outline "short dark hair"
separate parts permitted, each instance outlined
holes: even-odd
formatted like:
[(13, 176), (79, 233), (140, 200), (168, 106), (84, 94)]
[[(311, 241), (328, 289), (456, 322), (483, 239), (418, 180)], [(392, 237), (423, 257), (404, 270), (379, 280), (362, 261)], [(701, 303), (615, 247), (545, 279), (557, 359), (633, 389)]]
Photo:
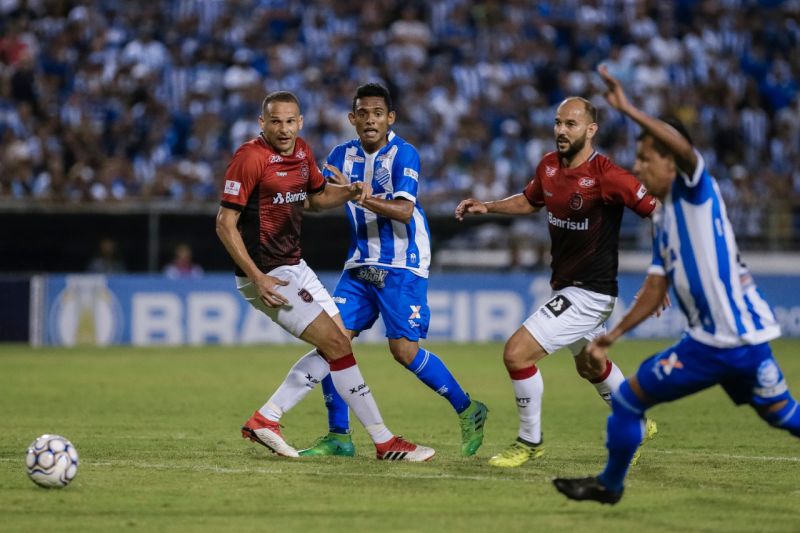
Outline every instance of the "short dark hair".
[(598, 117), (598, 113), (597, 109), (588, 99), (581, 97), (575, 96), (565, 98), (559, 106), (571, 101), (578, 101), (584, 104), (585, 111), (586, 115), (590, 118), (590, 123), (597, 123)]
[[(690, 145), (694, 146), (693, 140), (684, 124), (678, 119), (671, 116), (661, 117), (660, 120), (671, 126), (683, 137), (688, 141)], [(643, 130), (637, 137), (636, 141), (641, 141), (649, 136), (653, 141), (653, 147), (662, 157), (671, 153), (667, 146), (653, 137), (652, 135), (645, 130)]]
[(354, 113), (356, 109), (356, 101), (361, 98), (370, 97), (379, 97), (384, 99), (388, 111), (394, 111), (394, 108), (391, 96), (389, 90), (381, 84), (377, 83), (368, 83), (360, 86), (356, 89), (356, 93), (352, 101), (352, 109)]
[(300, 103), (298, 98), (292, 93), (288, 91), (274, 91), (276, 92), (269, 93), (264, 99), (262, 103), (262, 110), (261, 108), (262, 115), (264, 115), (268, 105), (273, 102), (280, 102), (295, 103), (300, 110)]

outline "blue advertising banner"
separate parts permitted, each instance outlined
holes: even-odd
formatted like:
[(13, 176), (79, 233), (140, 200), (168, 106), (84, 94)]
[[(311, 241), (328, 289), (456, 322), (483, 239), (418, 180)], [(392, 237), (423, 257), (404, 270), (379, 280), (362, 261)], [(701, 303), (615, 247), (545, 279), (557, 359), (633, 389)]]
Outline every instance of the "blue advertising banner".
[[(44, 276), (41, 280), (41, 300), (37, 305), (39, 326), (31, 328), (39, 337), (30, 340), (35, 344), (64, 345), (89, 344), (176, 345), (279, 343), (299, 342), (266, 317), (249, 306), (237, 292), (232, 275), (216, 274), (193, 280), (170, 280), (160, 276), (137, 275), (115, 276), (81, 275)], [(548, 276), (522, 273), (434, 273), (430, 279), (429, 302), (432, 318), (428, 340), (460, 342), (506, 340), (536, 308), (548, 300), (550, 293)], [(786, 337), (800, 337), (800, 276), (760, 275), (757, 279), (760, 289), (773, 308)], [(676, 307), (657, 318), (650, 318), (631, 333), (630, 338), (663, 338), (678, 337), (685, 323)], [(609, 322), (614, 324), (631, 305), (644, 275), (620, 275), (620, 299)], [(361, 340), (368, 342), (384, 340), (383, 326), (380, 319), (370, 331), (362, 333)], [(332, 291), (339, 273), (321, 273), (320, 280)]]

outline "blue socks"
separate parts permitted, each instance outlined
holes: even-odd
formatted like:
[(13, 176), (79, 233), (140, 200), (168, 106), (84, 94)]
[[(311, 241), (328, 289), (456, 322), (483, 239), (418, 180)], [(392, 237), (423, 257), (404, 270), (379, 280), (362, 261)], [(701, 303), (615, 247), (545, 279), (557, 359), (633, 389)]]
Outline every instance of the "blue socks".
[[(448, 400), (456, 412), (460, 414), (470, 405), (471, 401), (469, 397), (463, 390), (443, 362), (434, 354), (424, 349), (420, 348), (407, 369), (412, 372), (426, 385)], [(329, 431), (336, 433), (347, 433), (349, 429), (349, 413), (348, 406), (334, 388), (330, 374), (322, 380), (322, 387), (325, 404), (328, 412)]]
[(463, 390), (444, 363), (434, 354), (420, 347), (413, 361), (408, 365), (407, 369), (412, 372), (427, 386), (448, 400), (457, 413), (462, 413), (469, 406), (471, 401), (469, 397)]
[(800, 437), (800, 405), (790, 396), (786, 405), (778, 411), (761, 415), (772, 426), (789, 431), (794, 436)]
[(336, 390), (330, 373), (322, 380), (323, 397), (328, 412), (329, 428), (329, 432), (345, 434), (349, 432), (349, 409), (346, 403)]
[(599, 479), (610, 491), (619, 492), (623, 491), (624, 480), (632, 458), (643, 439), (645, 406), (632, 390), (626, 380), (620, 387), (617, 393), (612, 396), (612, 414), (608, 417), (606, 446), (609, 453), (608, 461), (605, 470), (600, 474)]

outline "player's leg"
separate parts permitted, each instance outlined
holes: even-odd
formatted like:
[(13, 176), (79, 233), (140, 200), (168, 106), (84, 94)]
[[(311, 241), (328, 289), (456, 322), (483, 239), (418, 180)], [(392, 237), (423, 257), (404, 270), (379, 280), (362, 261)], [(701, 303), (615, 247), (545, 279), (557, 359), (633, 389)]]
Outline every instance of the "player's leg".
[[(370, 328), (378, 317), (378, 309), (371, 300), (369, 292), (370, 286), (358, 278), (355, 270), (345, 270), (341, 275), (333, 294), (336, 310), (332, 317), (341, 330), (351, 339), (361, 331)], [(349, 407), (337, 391), (330, 374), (322, 380), (322, 392), (328, 416), (329, 430), (327, 434), (319, 438), (308, 448), (301, 451), (300, 456), (322, 456), (326, 455), (353, 456), (355, 451), (350, 434)]]
[(476, 400), (472, 401), (445, 364), (436, 354), (419, 346), (419, 339), (426, 337), (430, 321), (430, 311), (427, 300), (427, 279), (404, 269), (383, 269), (386, 274), (381, 277), (383, 286), (371, 286), (370, 292), (384, 322), (390, 350), (394, 358), (428, 387), (446, 399), (460, 417), (462, 437), (461, 454), (467, 456), (474, 455), (483, 441), (483, 429), (488, 411), (485, 405)]
[(736, 404), (749, 403), (765, 421), (774, 427), (785, 430), (796, 437), (800, 437), (800, 408), (788, 389), (783, 373), (773, 355), (769, 343), (763, 343), (758, 345), (741, 347), (739, 356), (728, 358), (737, 371), (737, 375), (722, 383), (723, 387)]
[(580, 478), (561, 478), (554, 480), (555, 488), (573, 500), (591, 500), (613, 504), (621, 498), (624, 488), (624, 482), (631, 460), (643, 437), (645, 428), (645, 411), (654, 405), (674, 400), (697, 392), (720, 382), (727, 369), (707, 356), (709, 348), (686, 337), (668, 349), (645, 360), (640, 366), (636, 374), (624, 382), (612, 397), (612, 412), (608, 419), (606, 446), (608, 450), (608, 460), (605, 468), (599, 476)]
[(542, 400), (544, 389), (542, 377), (536, 363), (549, 353), (542, 345), (531, 330), (529, 322), (536, 316), (535, 314), (509, 338), (504, 347), (503, 360), (512, 382), (519, 419), (518, 437), (512, 445), (488, 460), (490, 465), (500, 467), (517, 467), (532, 459), (541, 457), (544, 453), (541, 425)]
[(432, 458), (435, 453), (433, 449), (411, 443), (393, 435), (384, 424), (376, 403), (368, 386), (365, 382), (352, 353), (350, 341), (329, 316), (323, 313), (318, 316), (305, 330), (300, 338), (318, 347), (328, 358), (333, 383), (336, 390), (345, 401), (365, 428), (375, 444), (378, 458), (390, 460), (424, 461)]

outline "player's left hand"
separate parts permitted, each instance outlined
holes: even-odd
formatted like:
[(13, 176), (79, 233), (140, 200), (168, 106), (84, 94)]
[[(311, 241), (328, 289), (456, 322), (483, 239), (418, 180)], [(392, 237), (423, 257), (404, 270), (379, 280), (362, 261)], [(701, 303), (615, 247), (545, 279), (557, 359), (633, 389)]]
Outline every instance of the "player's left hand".
[(372, 189), (370, 184), (365, 182), (355, 182), (348, 185), (348, 187), (352, 195), (352, 199), (356, 201), (359, 205), (363, 205), (363, 203), (367, 198), (371, 196)]
[(607, 86), (608, 90), (605, 94), (605, 97), (611, 106), (620, 111), (625, 112), (630, 105), (626, 95), (619, 80), (610, 74), (606, 65), (601, 64), (597, 69), (601, 78)]
[(585, 349), (588, 355), (595, 359), (607, 358), (609, 347), (613, 344), (614, 340), (607, 335), (603, 335), (596, 338), (587, 345)]

